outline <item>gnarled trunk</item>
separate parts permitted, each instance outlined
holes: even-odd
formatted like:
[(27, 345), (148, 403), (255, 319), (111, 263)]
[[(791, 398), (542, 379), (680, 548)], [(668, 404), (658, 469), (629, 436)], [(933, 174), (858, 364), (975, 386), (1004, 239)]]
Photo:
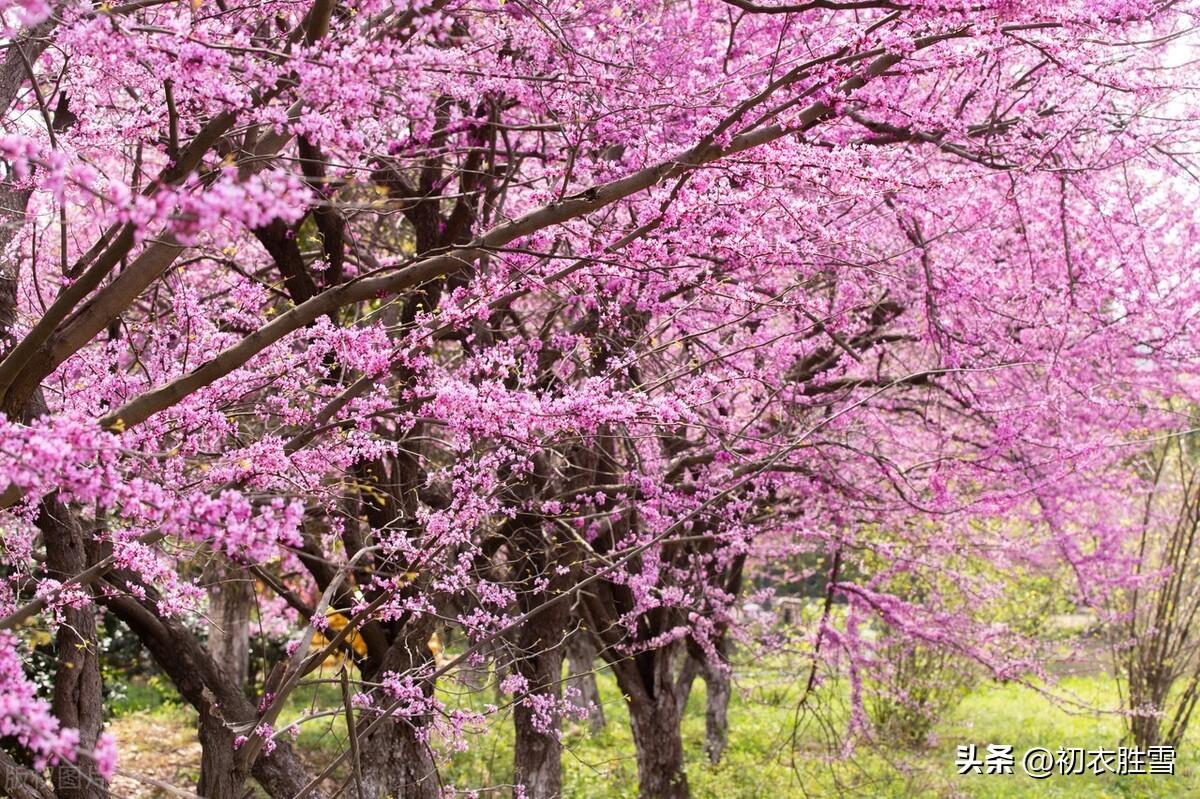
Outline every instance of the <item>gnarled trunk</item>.
[(207, 707), (200, 706), (198, 735), (201, 745), (201, 762), (197, 794), (206, 799), (239, 799), (245, 792), (244, 784), (249, 774), (239, 766), (234, 745), (235, 737), (220, 716), (220, 709), (214, 704)]
[[(99, 662), (95, 606), (90, 602), (78, 608), (68, 606), (62, 609), (63, 620), (56, 633), (57, 666), (55, 675), (52, 705), (53, 712), (63, 726), (78, 729), (80, 755), (74, 763), (62, 763), (53, 769), (53, 779), (58, 799), (98, 799), (107, 795), (107, 788), (91, 757), (103, 726), (103, 697)], [(42, 501), (38, 524), (45, 540), (48, 573), (57, 579), (66, 580), (84, 571), (88, 566), (87, 543), (81, 526), (66, 506), (54, 499)]]
[(641, 701), (632, 701), (628, 703), (639, 774), (639, 798), (644, 799), (688, 799), (689, 791), (684, 765), (683, 747), (680, 727), (683, 711), (674, 690), (663, 690)]
[[(117, 572), (106, 581), (115, 590), (107, 594), (98, 594), (99, 600), (136, 634), (185, 699), (196, 709), (199, 715), (199, 736), (202, 749), (201, 771), (197, 791), (199, 796), (215, 799), (240, 799), (247, 794), (245, 782), (248, 777), (234, 748), (235, 730), (244, 730), (258, 718), (258, 713), (243, 692), (243, 686), (234, 684), (217, 665), (198, 639), (175, 620), (159, 618), (138, 600), (122, 595), (122, 584), (134, 585), (133, 576)], [(270, 754), (260, 752), (249, 771), (272, 799), (293, 799), (309, 781), (305, 769), (287, 740), (276, 740), (276, 747)]]
[(614, 657), (610, 662), (627, 705), (636, 752), (639, 780), (639, 798), (644, 799), (688, 799), (689, 789), (685, 771), (681, 724), (686, 703), (687, 689), (695, 675), (694, 671), (689, 672), (686, 659), (681, 662), (681, 672), (676, 676), (674, 665), (679, 656), (687, 656), (676, 642), (625, 658)]
[[(441, 794), (440, 776), (426, 737), (427, 728), (431, 720), (426, 714), (389, 718), (368, 735), (361, 745), (359, 769), (362, 776), (362, 799), (437, 799)], [(433, 656), (427, 644), (434, 631), (433, 619), (423, 618), (409, 623), (381, 658), (363, 663), (363, 680), (368, 683), (381, 681), (388, 674), (416, 677), (433, 663)], [(358, 721), (357, 728), (362, 730), (375, 721), (375, 716), (368, 712)], [(392, 700), (385, 696), (376, 700), (375, 708), (386, 708)], [(434, 686), (426, 680), (421, 684), (426, 696), (432, 695)]]

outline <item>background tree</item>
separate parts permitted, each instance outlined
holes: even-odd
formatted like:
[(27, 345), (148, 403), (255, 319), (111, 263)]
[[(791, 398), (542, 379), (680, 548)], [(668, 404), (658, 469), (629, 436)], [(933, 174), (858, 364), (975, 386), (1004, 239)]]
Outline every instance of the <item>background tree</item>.
[(1196, 536), (1200, 521), (1200, 482), (1196, 469), (1195, 434), (1189, 430), (1163, 441), (1136, 464), (1149, 475), (1141, 515), (1130, 542), (1138, 581), (1115, 596), (1107, 609), (1114, 614), (1113, 647), (1114, 664), (1124, 680), (1130, 737), (1140, 746), (1180, 746), (1194, 710), (1200, 679), (1196, 622), (1198, 603), (1196, 584), (1200, 575)]

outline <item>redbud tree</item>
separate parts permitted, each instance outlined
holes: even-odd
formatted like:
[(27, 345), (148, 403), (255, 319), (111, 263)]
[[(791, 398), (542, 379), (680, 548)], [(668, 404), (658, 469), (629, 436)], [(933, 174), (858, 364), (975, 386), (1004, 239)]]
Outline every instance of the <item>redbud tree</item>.
[[(781, 563), (804, 563), (821, 577), (823, 613), (805, 630), (797, 680), (812, 688), (827, 666), (848, 677), (852, 726), (863, 728), (862, 678), (881, 666), (869, 628), (973, 660), (1000, 678), (1039, 672), (1039, 648), (988, 614), (1012, 574), (1067, 573), (1078, 601), (1099, 603), (1133, 579), (1121, 499), (1139, 478), (1121, 464), (1178, 420), (1171, 408), (1191, 400), (1196, 328), (1192, 3), (1159, 1), (731, 0), (278, 0), (2, 1), (0, 244), (0, 764), (16, 797), (103, 797), (121, 752), (104, 728), (98, 623), (115, 623), (140, 643), (198, 719), (201, 797), (243, 797), (252, 782), (274, 799), (329, 795), (432, 797), (479, 787), (445, 779), (443, 757), (501, 718), (515, 727), (514, 796), (561, 796), (561, 726), (576, 706), (562, 688), (565, 645), (581, 636), (610, 668), (628, 706), (643, 797), (687, 797), (680, 720), (691, 681), (727, 679), (729, 647), (779, 644), (738, 609), (750, 589), (765, 597)], [(346, 657), (342, 706), (284, 725), (285, 706), (333, 653)], [(222, 610), (237, 584), (255, 606), (254, 636), (279, 640), (251, 677)], [(452, 706), (435, 689), (491, 662), (504, 708)], [(316, 767), (296, 755), (295, 730), (337, 716), (349, 742), (341, 756)], [(40, 625), (56, 637), (52, 691), (35, 689), (24, 630)]]

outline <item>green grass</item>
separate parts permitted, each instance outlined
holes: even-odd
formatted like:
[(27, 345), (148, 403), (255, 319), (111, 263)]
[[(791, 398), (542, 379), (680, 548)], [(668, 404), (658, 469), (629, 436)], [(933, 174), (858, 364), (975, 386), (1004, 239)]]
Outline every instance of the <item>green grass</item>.
[[(1030, 747), (1114, 748), (1120, 744), (1122, 719), (1109, 711), (1118, 700), (1115, 683), (1106, 675), (1066, 678), (1053, 688), (1056, 699), (1025, 686), (988, 683), (978, 686), (949, 718), (939, 725), (933, 746), (923, 751), (907, 751), (885, 740), (861, 741), (851, 750), (843, 750), (848, 713), (844, 685), (831, 682), (809, 700), (814, 710), (801, 716), (793, 747), (792, 731), (797, 722), (796, 707), (802, 677), (794, 671), (742, 665), (730, 711), (729, 747), (720, 765), (710, 765), (703, 754), (705, 685), (697, 681), (683, 726), (689, 784), (696, 799), (784, 799), (810, 797), (1017, 799), (1048, 797), (1135, 799), (1200, 796), (1200, 763), (1192, 746), (1179, 753), (1176, 776), (1056, 775), (1035, 781), (1020, 771), (1019, 756)], [(611, 675), (601, 671), (599, 682), (608, 723), (603, 733), (592, 737), (584, 725), (571, 724), (564, 735), (565, 799), (617, 799), (636, 795), (636, 762), (625, 709)], [(496, 724), (468, 751), (454, 755), (444, 775), (448, 784), (464, 789), (511, 783), (512, 738), (506, 724)], [(954, 760), (957, 744), (1012, 744), (1019, 760), (1014, 775), (958, 775)]]
[[(937, 751), (948, 764), (953, 761), (954, 743), (968, 741), (1013, 743), (1018, 753), (1036, 745), (1055, 751), (1059, 746), (1074, 746), (1088, 749), (1103, 746), (1110, 749), (1119, 746), (1123, 728), (1122, 718), (1111, 712), (1090, 712), (1061, 701), (1052, 701), (1030, 689), (1014, 685), (990, 685), (969, 695), (953, 718), (943, 725), (944, 746)], [(986, 776), (956, 777), (953, 782), (965, 795), (982, 799), (1015, 799), (1029, 797), (1097, 797), (1103, 799), (1200, 796), (1200, 764), (1192, 735), (1188, 746), (1179, 751), (1175, 776), (1149, 775), (1103, 775), (1053, 776), (1045, 780), (1034, 780), (1019, 772), (1011, 776)], [(1056, 694), (1071, 694), (1090, 707), (1113, 709), (1117, 704), (1116, 686), (1110, 676), (1098, 675), (1063, 679), (1055, 688)]]
[[(721, 763), (713, 766), (703, 756), (705, 685), (697, 680), (683, 726), (689, 784), (696, 799), (789, 799), (793, 797), (861, 797), (865, 799), (1031, 799), (1035, 797), (1149, 799), (1200, 796), (1200, 763), (1193, 740), (1179, 754), (1176, 776), (1056, 775), (1037, 781), (1020, 772), (1019, 756), (1030, 747), (1114, 748), (1120, 744), (1123, 720), (1111, 711), (1118, 703), (1115, 683), (1105, 674), (1066, 677), (1053, 688), (1055, 697), (1015, 684), (980, 683), (938, 728), (932, 746), (920, 751), (906, 750), (886, 740), (859, 741), (851, 751), (844, 748), (848, 714), (845, 684), (829, 682), (809, 698), (810, 711), (797, 717), (796, 708), (805, 674), (780, 664), (758, 661), (739, 665), (731, 707), (729, 747)], [(626, 710), (611, 674), (602, 669), (599, 680), (608, 725), (593, 737), (585, 724), (571, 723), (564, 732), (564, 799), (623, 799), (636, 795), (636, 766)], [(510, 721), (502, 711), (471, 739), (465, 751), (449, 753), (442, 775), (446, 783), (462, 790), (498, 788), (481, 796), (502, 796), (512, 780), (512, 738)], [(136, 715), (139, 725), (188, 726), (191, 709), (163, 700), (156, 685), (129, 690), (116, 716)], [(1012, 744), (1019, 760), (1014, 775), (957, 775), (954, 758), (957, 744)], [(344, 720), (331, 716), (303, 724), (298, 743), (303, 757), (316, 767), (328, 763), (345, 742)], [(292, 699), (280, 727), (307, 711), (340, 707), (340, 692), (332, 680), (305, 689)], [(478, 708), (497, 700), (491, 689), (458, 694), (448, 681), (440, 689), (447, 704)]]
[(160, 676), (132, 679), (116, 685), (108, 684), (110, 693), (106, 698), (105, 704), (109, 716), (117, 717), (148, 710), (157, 710), (180, 702), (174, 689), (166, 679)]

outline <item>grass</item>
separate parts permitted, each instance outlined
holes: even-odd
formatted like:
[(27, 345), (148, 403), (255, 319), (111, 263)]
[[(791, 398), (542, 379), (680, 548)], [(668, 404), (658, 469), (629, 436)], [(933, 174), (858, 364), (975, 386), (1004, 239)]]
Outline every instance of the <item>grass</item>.
[[(810, 698), (811, 712), (796, 718), (801, 679), (797, 670), (760, 661), (741, 665), (735, 677), (735, 694), (729, 710), (730, 744), (721, 764), (710, 765), (703, 754), (705, 686), (697, 681), (683, 726), (689, 784), (696, 799), (789, 799), (793, 797), (861, 797), (865, 799), (1019, 799), (1047, 797), (1117, 799), (1200, 796), (1200, 764), (1194, 744), (1180, 752), (1175, 776), (1057, 775), (1038, 781), (1020, 772), (1019, 756), (1030, 747), (1115, 748), (1121, 740), (1122, 720), (1110, 710), (1117, 705), (1116, 685), (1103, 673), (1065, 677), (1053, 688), (1057, 698), (1018, 684), (981, 683), (937, 729), (932, 746), (920, 751), (905, 750), (885, 740), (860, 741), (850, 750), (844, 746), (848, 715), (845, 684), (830, 682)], [(625, 708), (611, 675), (601, 670), (598, 680), (608, 722), (602, 733), (592, 736), (585, 724), (571, 723), (564, 732), (564, 799), (623, 799), (636, 795), (636, 764)], [(113, 721), (121, 744), (132, 738), (139, 748), (124, 764), (125, 769), (144, 770), (153, 765), (155, 741), (169, 742), (175, 755), (193, 717), (189, 709), (150, 697), (146, 689), (129, 690)], [(473, 738), (465, 751), (449, 753), (442, 773), (447, 784), (464, 790), (511, 784), (512, 738), (508, 720), (499, 718)], [(958, 775), (954, 758), (957, 744), (1011, 744), (1019, 759), (1014, 775)], [(344, 744), (342, 720), (329, 717), (304, 725), (298, 743), (303, 756), (315, 765), (326, 763)], [(324, 682), (295, 699), (283, 721), (298, 717), (303, 710), (341, 705), (336, 686)], [(490, 691), (456, 697), (449, 683), (443, 689), (443, 699), (452, 704), (481, 706), (495, 700)], [(168, 773), (152, 774), (186, 786), (194, 773), (176, 755)], [(148, 707), (136, 708), (138, 698), (147, 700)]]
[[(1019, 757), (1031, 747), (1116, 748), (1124, 729), (1120, 716), (1107, 711), (1118, 704), (1115, 682), (1106, 674), (1063, 678), (1054, 688), (1055, 698), (1023, 685), (980, 684), (938, 728), (931, 748), (909, 752), (884, 740), (860, 741), (851, 749), (844, 747), (848, 715), (845, 684), (829, 683), (813, 698), (813, 712), (801, 716), (793, 749), (792, 730), (797, 725), (796, 704), (800, 694), (799, 675), (787, 669), (744, 665), (736, 679), (736, 690), (730, 709), (730, 745), (719, 765), (710, 765), (703, 754), (705, 686), (698, 681), (689, 703), (683, 727), (689, 784), (696, 799), (785, 799), (807, 797), (862, 797), (866, 799), (958, 799), (1021, 799), (1037, 797), (1090, 797), (1118, 799), (1200, 796), (1200, 763), (1191, 745), (1180, 753), (1175, 776), (1057, 775), (1038, 781), (1021, 772), (1019, 762), (1012, 775), (957, 775), (956, 748), (958, 744), (1011, 744)], [(593, 737), (582, 723), (569, 725), (564, 736), (565, 799), (617, 799), (636, 795), (636, 762), (625, 709), (611, 675), (601, 671), (599, 681), (608, 723), (603, 732)], [(463, 789), (511, 783), (511, 736), (504, 725), (495, 726), (480, 745), (454, 756), (445, 772), (447, 782)]]
[[(989, 687), (971, 694), (944, 727), (948, 745), (939, 749), (948, 764), (953, 762), (954, 746), (948, 742), (952, 735), (959, 741), (1013, 742), (1018, 753), (1038, 745), (1054, 751), (1060, 746), (1074, 746), (1089, 749), (1100, 747), (1114, 748), (1119, 745), (1123, 727), (1121, 717), (1111, 713), (1086, 712), (1059, 702), (1052, 702), (1026, 687), (1010, 685)], [(955, 782), (965, 795), (982, 799), (1019, 799), (1038, 797), (1096, 797), (1105, 799), (1200, 796), (1200, 764), (1192, 735), (1191, 744), (1179, 752), (1175, 776), (1155, 775), (1101, 775), (1057, 776), (1039, 782), (1020, 773), (1010, 776), (977, 776), (956, 778)], [(1058, 693), (1070, 692), (1092, 707), (1114, 707), (1118, 701), (1114, 682), (1107, 675), (1067, 678), (1056, 687)]]

